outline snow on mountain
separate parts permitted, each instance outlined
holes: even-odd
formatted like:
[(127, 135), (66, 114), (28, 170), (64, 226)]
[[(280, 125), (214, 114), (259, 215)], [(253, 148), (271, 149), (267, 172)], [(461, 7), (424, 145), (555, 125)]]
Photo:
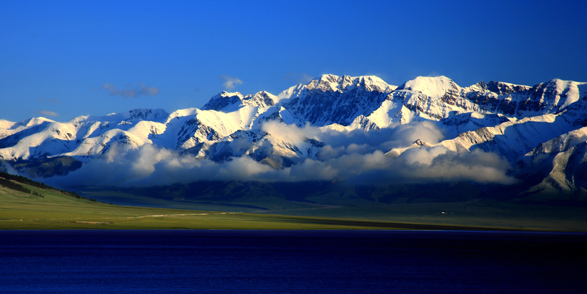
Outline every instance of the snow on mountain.
[(445, 95), (448, 91), (454, 92), (458, 92), (460, 89), (456, 83), (450, 79), (444, 76), (440, 76), (436, 77), (418, 77), (414, 79), (409, 81), (398, 87), (398, 90), (404, 90), (421, 93), (432, 98), (439, 99)]
[[(587, 124), (587, 83), (555, 79), (532, 86), (492, 81), (487, 83), (482, 82), (466, 87), (461, 87), (448, 77), (418, 77), (396, 87), (375, 76), (348, 76), (324, 75), (307, 83), (293, 86), (276, 95), (263, 91), (251, 95), (223, 92), (213, 97), (201, 109), (193, 108), (178, 110), (171, 113), (158, 109), (139, 109), (102, 116), (80, 116), (68, 122), (58, 122), (44, 118), (34, 118), (20, 122), (0, 121), (0, 159), (9, 162), (66, 156), (87, 162), (111, 149), (113, 145), (126, 150), (136, 150), (148, 144), (197, 158), (221, 162), (246, 157), (279, 170), (300, 163), (306, 159), (319, 160), (321, 153), (339, 157), (357, 150), (365, 153), (377, 151), (387, 154), (388, 158), (401, 158), (402, 154), (410, 150), (441, 148), (457, 154), (479, 151), (497, 154), (516, 167), (538, 166), (558, 173), (550, 177), (563, 186), (573, 190), (584, 184), (562, 185), (564, 181), (575, 183), (585, 160), (580, 154), (585, 139), (584, 128)], [(428, 142), (423, 138), (414, 142), (413, 136), (406, 136), (400, 126), (413, 127), (423, 123), (434, 126), (439, 141)], [(552, 162), (571, 163), (578, 168), (571, 171), (551, 168)], [(402, 140), (396, 138), (404, 133)]]
[(521, 156), (543, 142), (571, 130), (571, 126), (569, 122), (558, 116), (550, 114), (545, 115), (525, 118), (517, 121), (509, 121), (490, 127), (485, 127), (472, 131), (462, 133), (452, 140), (445, 140), (439, 144), (455, 152), (471, 151), (475, 149), (480, 149), (487, 152), (495, 152), (507, 158), (512, 161)]
[[(14, 128), (12, 127), (17, 123), (9, 121), (1, 119), (0, 120), (0, 130), (6, 130)], [(7, 132), (3, 134), (3, 136), (7, 136), (9, 133)]]
[[(368, 76), (364, 77), (354, 77), (344, 76), (340, 77), (333, 75), (324, 75), (320, 79), (314, 80), (302, 87), (296, 88), (288, 98), (281, 103), (293, 118), (298, 121), (297, 125), (302, 126), (309, 122), (311, 125), (322, 126), (333, 124), (348, 125), (352, 123), (356, 117), (369, 114), (379, 107), (380, 105), (396, 87), (389, 85), (377, 77)], [(280, 95), (282, 98), (286, 95)]]
[(210, 101), (204, 105), (203, 110), (213, 110), (227, 112), (233, 111), (239, 108), (239, 106), (246, 105), (262, 109), (266, 109), (274, 105), (279, 99), (278, 97), (264, 91), (251, 95), (244, 96), (240, 93), (234, 91), (233, 93), (225, 91), (213, 97), (212, 97)]
[(169, 115), (165, 110), (159, 109), (136, 109), (120, 113), (114, 113), (103, 116), (92, 116), (90, 115), (77, 117), (71, 120), (70, 123), (77, 124), (84, 122), (92, 121), (109, 122), (115, 122), (119, 123), (124, 121), (127, 122), (140, 121), (144, 120), (161, 122), (166, 119)]
[(202, 109), (207, 110), (212, 110), (223, 111), (225, 108), (240, 104), (241, 104), (244, 97), (241, 93), (235, 92), (233, 93), (224, 91), (219, 94), (211, 98), (209, 102), (204, 105)]
[(583, 127), (563, 134), (545, 142), (539, 144), (533, 149), (524, 155), (522, 160), (527, 164), (539, 164), (543, 161), (546, 160), (556, 154), (567, 151), (571, 148), (583, 143), (587, 141), (587, 127)]
[(575, 195), (579, 191), (587, 189), (587, 126), (574, 130), (542, 143), (519, 159), (517, 164), (522, 167), (519, 172), (522, 177), (533, 178), (535, 182), (533, 186), (529, 189), (529, 193), (540, 191), (556, 194), (556, 193), (565, 192), (571, 195)]

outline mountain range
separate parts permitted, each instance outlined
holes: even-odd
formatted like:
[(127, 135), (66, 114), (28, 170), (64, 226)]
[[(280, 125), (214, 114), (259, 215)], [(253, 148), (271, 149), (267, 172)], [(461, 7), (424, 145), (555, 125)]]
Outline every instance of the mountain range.
[(515, 197), (545, 197), (576, 200), (587, 200), (587, 83), (555, 79), (532, 86), (492, 81), (461, 87), (448, 77), (418, 77), (398, 86), (390, 85), (377, 76), (338, 76), (328, 74), (307, 83), (293, 86), (276, 95), (264, 91), (249, 95), (233, 92), (223, 92), (213, 97), (203, 107), (177, 110), (169, 113), (161, 109), (138, 109), (102, 116), (80, 116), (64, 123), (41, 117), (15, 122), (0, 120), (0, 158), (4, 170), (30, 176), (60, 186), (75, 185), (103, 185), (125, 187), (165, 186), (206, 181), (266, 183), (275, 188), (275, 183), (298, 183), (321, 182), (373, 187), (380, 192), (399, 185), (413, 188), (464, 185), (482, 193), (505, 194)]

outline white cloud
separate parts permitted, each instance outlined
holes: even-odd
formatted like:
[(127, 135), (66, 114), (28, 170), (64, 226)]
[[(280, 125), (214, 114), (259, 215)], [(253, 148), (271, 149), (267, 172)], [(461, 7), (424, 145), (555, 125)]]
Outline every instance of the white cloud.
[[(297, 182), (295, 181), (341, 180), (354, 184), (368, 184), (383, 185), (392, 184), (467, 181), (508, 184), (515, 182), (514, 178), (508, 176), (509, 163), (494, 154), (477, 151), (462, 153), (452, 152), (443, 147), (422, 147), (408, 150), (395, 158), (385, 157), (383, 146), (409, 146), (413, 137), (407, 135), (407, 129), (401, 128), (391, 129), (372, 138), (368, 133), (342, 132), (308, 126), (302, 128), (273, 122), (264, 124), (263, 130), (288, 142), (295, 144), (303, 143), (306, 138), (317, 138), (326, 143), (317, 157), (300, 160), (291, 166), (276, 170), (247, 156), (236, 157), (224, 162), (216, 162), (205, 159), (196, 159), (193, 155), (185, 154), (151, 145), (145, 145), (135, 150), (129, 150), (114, 144), (101, 158), (90, 161), (80, 169), (61, 179), (57, 178), (52, 179), (56, 185), (71, 183), (94, 185), (138, 186), (167, 185), (175, 183), (186, 183), (205, 180), (270, 181)], [(413, 125), (412, 129), (434, 129), (429, 126)], [(431, 131), (428, 140), (440, 136)], [(249, 142), (240, 142), (241, 147), (247, 149)], [(383, 135), (388, 136), (385, 140), (380, 139)]]
[(306, 133), (308, 133), (308, 129), (299, 128), (294, 125), (287, 125), (283, 123), (274, 121), (269, 121), (264, 123), (261, 127), (262, 130), (270, 134), (274, 137), (281, 141), (289, 142), (295, 145), (301, 144), (305, 139), (310, 136)]
[(141, 83), (137, 86), (128, 85), (126, 89), (117, 89), (112, 83), (106, 83), (101, 86), (101, 90), (102, 89), (109, 91), (111, 95), (118, 95), (126, 97), (152, 96), (159, 94), (159, 89), (155, 87), (148, 87), (145, 83)]
[(230, 90), (235, 88), (237, 84), (238, 85), (243, 84), (242, 80), (238, 79), (239, 78), (232, 77), (225, 75), (221, 75), (218, 77), (224, 81), (223, 86), (224, 89), (226, 90)]
[(38, 113), (45, 116), (49, 116), (54, 117), (59, 116), (59, 114), (55, 112), (46, 110), (39, 110)]

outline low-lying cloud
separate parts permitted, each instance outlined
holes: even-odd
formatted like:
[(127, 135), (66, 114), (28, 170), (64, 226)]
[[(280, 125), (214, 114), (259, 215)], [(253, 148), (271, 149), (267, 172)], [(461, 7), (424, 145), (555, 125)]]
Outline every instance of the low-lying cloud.
[[(420, 139), (432, 144), (443, 138), (441, 133), (433, 124), (418, 124), (399, 126), (378, 132), (348, 131), (334, 131), (330, 129), (307, 126), (302, 128), (278, 123), (266, 123), (262, 129), (271, 136), (283, 136), (279, 139), (295, 144), (302, 144), (309, 138), (319, 140), (325, 144), (315, 156), (298, 160), (292, 165), (276, 169), (270, 165), (259, 162), (247, 155), (232, 158), (221, 163), (207, 159), (198, 159), (192, 154), (181, 154), (175, 151), (151, 145), (145, 145), (137, 149), (129, 149), (114, 145), (102, 156), (87, 163), (80, 169), (64, 177), (51, 178), (52, 183), (63, 186), (73, 183), (81, 185), (145, 186), (212, 180), (234, 181), (298, 182), (322, 180), (327, 181), (338, 180), (353, 184), (390, 185), (394, 184), (467, 181), (486, 183), (510, 184), (515, 182), (514, 178), (508, 175), (508, 171), (511, 167), (509, 163), (495, 154), (476, 150), (471, 152), (457, 153), (440, 146), (410, 148), (394, 157), (384, 154), (392, 148), (404, 148), (412, 145), (414, 139)], [(239, 150), (245, 150), (255, 144), (267, 144), (262, 142), (253, 142), (238, 141)]]

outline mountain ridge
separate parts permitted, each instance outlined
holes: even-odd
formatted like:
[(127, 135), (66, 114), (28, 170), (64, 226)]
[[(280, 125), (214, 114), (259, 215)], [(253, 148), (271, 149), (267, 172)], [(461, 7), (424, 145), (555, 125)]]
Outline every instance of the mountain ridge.
[[(246, 95), (236, 92), (222, 92), (212, 98), (202, 107), (177, 110), (170, 113), (160, 109), (136, 109), (121, 113), (102, 116), (81, 116), (64, 123), (44, 118), (34, 118), (19, 122), (0, 121), (0, 159), (13, 166), (20, 161), (31, 161), (68, 156), (86, 164), (111, 156), (111, 160), (120, 154), (126, 154), (150, 146), (173, 153), (149, 167), (145, 173), (169, 164), (175, 155), (175, 166), (200, 171), (202, 164), (214, 167), (215, 173), (242, 164), (255, 169), (241, 178), (247, 180), (282, 180), (300, 170), (316, 164), (317, 180), (343, 180), (378, 171), (386, 173), (386, 181), (393, 181), (394, 177), (419, 178), (415, 173), (407, 175), (391, 172), (387, 168), (413, 168), (417, 162), (434, 171), (434, 165), (449, 158), (466, 166), (465, 154), (477, 150), (476, 156), (495, 155), (511, 167), (505, 169), (492, 165), (490, 169), (500, 169), (501, 178), (524, 174), (523, 170), (546, 166), (532, 154), (543, 154), (547, 144), (552, 154), (549, 159), (581, 145), (581, 141), (569, 147), (569, 141), (555, 139), (570, 135), (586, 126), (587, 83), (555, 79), (532, 86), (492, 81), (461, 87), (448, 77), (418, 77), (399, 86), (390, 85), (376, 76), (339, 76), (328, 74), (304, 84), (295, 85), (275, 95), (264, 91)], [(576, 153), (563, 158), (572, 159), (574, 172), (566, 171), (563, 180), (557, 175), (560, 190), (583, 191), (587, 186), (577, 172), (583, 170), (586, 161)], [(383, 164), (361, 165), (360, 172), (345, 171), (347, 161), (375, 158), (386, 157)], [(434, 175), (421, 179), (436, 181)]]

